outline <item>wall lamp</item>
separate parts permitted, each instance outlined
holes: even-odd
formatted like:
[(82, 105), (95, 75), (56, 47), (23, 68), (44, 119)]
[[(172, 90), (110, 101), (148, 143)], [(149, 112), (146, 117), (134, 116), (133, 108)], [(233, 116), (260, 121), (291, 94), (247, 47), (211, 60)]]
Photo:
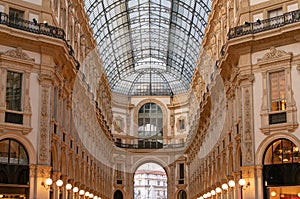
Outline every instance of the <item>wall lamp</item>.
[(239, 185), (245, 190), (246, 189), (250, 186), (250, 182), (248, 180), (248, 183), (245, 179), (241, 178), (239, 181)]
[(60, 188), (63, 186), (63, 181), (59, 179), (59, 180), (56, 181), (56, 186)]
[(46, 181), (41, 183), (41, 184), (46, 190), (49, 189), (53, 182), (51, 178), (47, 178)]
[(81, 189), (79, 192), (79, 195), (82, 196), (85, 194), (85, 191)]

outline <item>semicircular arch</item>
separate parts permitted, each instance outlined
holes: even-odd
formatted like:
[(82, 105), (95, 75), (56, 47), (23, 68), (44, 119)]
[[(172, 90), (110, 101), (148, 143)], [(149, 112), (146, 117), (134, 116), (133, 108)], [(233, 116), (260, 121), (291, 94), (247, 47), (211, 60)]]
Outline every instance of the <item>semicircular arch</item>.
[(278, 139), (285, 139), (289, 140), (295, 144), (299, 149), (300, 147), (300, 143), (299, 139), (295, 136), (288, 133), (275, 133), (267, 137), (263, 140), (259, 146), (256, 151), (256, 162), (261, 165), (263, 164), (263, 160), (265, 151), (266, 151), (268, 146), (274, 141)]
[(29, 164), (35, 164), (37, 163), (36, 154), (36, 150), (35, 150), (33, 145), (29, 139), (23, 135), (19, 134), (21, 133), (8, 132), (0, 136), (0, 140), (7, 139), (13, 139), (17, 141), (23, 145), (23, 146), (26, 150), (28, 154), (29, 162)]
[(167, 109), (165, 105), (160, 101), (156, 99), (152, 99), (152, 98), (150, 99), (145, 99), (139, 102), (136, 106), (134, 110), (134, 120), (135, 124), (134, 129), (135, 135), (133, 136), (139, 136), (137, 135), (138, 129), (138, 115), (139, 111), (143, 105), (147, 104), (148, 103), (154, 103), (158, 105), (161, 109), (163, 113), (163, 138), (166, 138), (167, 136), (166, 132), (168, 132), (168, 118)]

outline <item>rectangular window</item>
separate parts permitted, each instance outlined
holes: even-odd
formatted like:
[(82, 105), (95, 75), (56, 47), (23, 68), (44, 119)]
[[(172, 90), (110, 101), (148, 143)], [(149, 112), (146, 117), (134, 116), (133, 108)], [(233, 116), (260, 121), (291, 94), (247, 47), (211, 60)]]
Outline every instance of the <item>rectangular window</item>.
[(186, 129), (185, 128), (185, 123), (184, 119), (180, 119), (179, 122), (180, 130)]
[(182, 163), (180, 164), (179, 165), (179, 179), (184, 179), (184, 164)]
[(9, 22), (11, 23), (15, 23), (20, 21), (20, 19), (23, 19), (24, 15), (24, 11), (16, 10), (18, 9), (9, 8)]
[(277, 72), (273, 72), (269, 74), (270, 94), (270, 102), (271, 106), (270, 107), (270, 111), (285, 111), (286, 109), (286, 86), (285, 75), (285, 71), (279, 71)]
[(122, 179), (122, 173), (121, 175), (122, 165), (119, 163), (117, 163), (117, 171), (116, 175), (117, 179)]
[(7, 74), (6, 93), (6, 109), (16, 111), (22, 111), (22, 74), (20, 73), (8, 71)]
[(280, 8), (278, 9), (272, 10), (268, 12), (269, 18), (270, 18), (282, 15), (283, 13), (283, 12), (282, 8)]

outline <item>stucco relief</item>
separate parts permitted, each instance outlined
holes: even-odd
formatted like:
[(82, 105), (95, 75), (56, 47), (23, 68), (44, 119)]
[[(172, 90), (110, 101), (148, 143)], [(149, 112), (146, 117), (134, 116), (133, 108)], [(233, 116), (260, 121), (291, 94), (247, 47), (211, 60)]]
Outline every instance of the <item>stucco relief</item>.
[(39, 144), (40, 142), (39, 151), (39, 161), (42, 162), (46, 162), (48, 158), (48, 136), (49, 126), (48, 121), (49, 117), (48, 112), (48, 104), (49, 98), (48, 100), (49, 93), (48, 89), (43, 88), (45, 89), (42, 90), (41, 101), (41, 106), (40, 125), (40, 135)]
[(276, 49), (275, 47), (271, 47), (270, 50), (271, 51), (267, 53), (260, 59), (257, 60), (260, 61), (264, 61), (277, 58), (283, 57), (287, 55), (291, 55), (291, 53), (288, 53), (282, 50)]
[(0, 54), (0, 55), (4, 55), (9, 56), (15, 58), (26, 60), (31, 61), (35, 61), (35, 59), (34, 58), (30, 58), (25, 52), (23, 52), (21, 47), (17, 47), (16, 49), (9, 50), (3, 53), (2, 51)]
[(251, 96), (249, 88), (245, 88), (243, 92), (244, 98), (244, 137), (246, 153), (246, 161), (247, 163), (251, 163), (253, 159), (252, 156), (253, 153), (252, 148), (252, 118), (251, 111), (252, 109)]

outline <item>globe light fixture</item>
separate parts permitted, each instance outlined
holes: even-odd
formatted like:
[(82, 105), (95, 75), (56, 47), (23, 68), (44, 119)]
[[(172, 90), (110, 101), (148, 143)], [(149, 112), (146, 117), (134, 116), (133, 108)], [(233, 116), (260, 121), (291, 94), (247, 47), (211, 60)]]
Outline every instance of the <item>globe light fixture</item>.
[(61, 187), (63, 185), (63, 181), (59, 179), (59, 180), (56, 181), (56, 186)]
[(66, 185), (66, 190), (68, 190), (68, 191), (72, 189), (72, 185), (69, 183), (67, 184)]
[(233, 188), (234, 186), (235, 188), (235, 181), (234, 180), (230, 180), (228, 183), (229, 187)]
[(85, 191), (84, 190), (80, 190), (79, 193), (79, 195), (83, 196), (85, 193)]
[(228, 190), (228, 186), (225, 182), (223, 185), (222, 183), (222, 189), (224, 190)]
[(74, 193), (76, 193), (80, 190), (79, 189), (78, 187), (74, 187), (73, 190)]
[(223, 190), (219, 187), (216, 188), (216, 193), (221, 193), (222, 191)]

